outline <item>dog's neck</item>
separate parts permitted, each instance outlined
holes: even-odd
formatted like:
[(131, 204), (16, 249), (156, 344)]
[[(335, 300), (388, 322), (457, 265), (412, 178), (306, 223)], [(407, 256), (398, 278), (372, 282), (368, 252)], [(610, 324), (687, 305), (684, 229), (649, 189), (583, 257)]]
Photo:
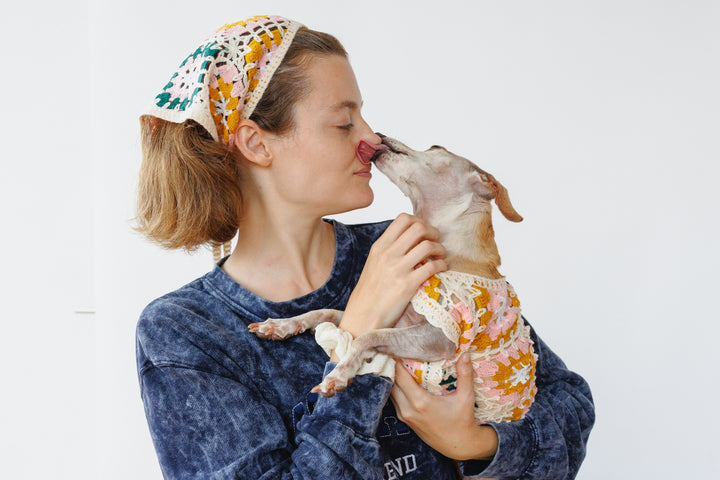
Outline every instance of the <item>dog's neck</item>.
[(441, 242), (446, 249), (446, 261), (450, 270), (459, 271), (493, 279), (502, 278), (498, 270), (501, 262), (494, 236), (494, 230), (492, 225), (491, 206), (489, 202), (484, 200), (480, 201), (474, 196), (467, 196), (462, 202), (439, 208), (428, 207), (428, 203), (418, 202), (413, 204), (415, 214), (440, 230), (441, 234)]

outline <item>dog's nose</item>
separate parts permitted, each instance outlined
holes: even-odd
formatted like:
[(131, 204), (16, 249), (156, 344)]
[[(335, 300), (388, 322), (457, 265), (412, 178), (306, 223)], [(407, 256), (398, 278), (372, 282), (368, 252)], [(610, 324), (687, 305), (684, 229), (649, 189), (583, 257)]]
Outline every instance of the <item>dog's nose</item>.
[(376, 135), (382, 139), (386, 138), (387, 137), (383, 134), (379, 132), (375, 132)]

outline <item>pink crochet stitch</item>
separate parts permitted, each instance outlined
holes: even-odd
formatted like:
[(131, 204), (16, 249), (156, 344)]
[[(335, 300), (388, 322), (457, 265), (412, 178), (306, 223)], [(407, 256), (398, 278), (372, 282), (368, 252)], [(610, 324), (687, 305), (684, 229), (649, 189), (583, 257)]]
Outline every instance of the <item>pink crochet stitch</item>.
[(522, 418), (530, 407), (536, 391), (534, 379), (536, 359), (529, 335), (529, 327), (525, 325), (520, 314), (520, 304), (512, 287), (504, 279), (492, 280), (464, 273), (451, 271), (434, 275), (421, 287), (412, 300), (412, 306), (419, 313), (425, 316), (428, 322), (442, 330), (448, 338), (456, 344), (457, 350), (454, 359), (436, 362), (421, 362), (413, 360), (404, 360), (405, 366), (413, 375), (418, 383), (431, 392), (444, 395), (455, 389), (456, 379), (455, 363), (462, 353), (469, 352), (475, 375), (476, 408), (475, 412), (476, 422), (481, 423), (514, 420)]

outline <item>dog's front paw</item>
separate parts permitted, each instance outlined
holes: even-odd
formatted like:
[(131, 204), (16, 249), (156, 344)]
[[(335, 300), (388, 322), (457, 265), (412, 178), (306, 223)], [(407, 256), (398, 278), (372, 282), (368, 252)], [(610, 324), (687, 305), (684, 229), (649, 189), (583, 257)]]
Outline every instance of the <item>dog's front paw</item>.
[(263, 338), (275, 340), (282, 340), (301, 332), (303, 328), (288, 319), (272, 319), (272, 318), (263, 322), (253, 323), (248, 326), (249, 331)]
[(345, 380), (341, 378), (335, 377), (331, 373), (319, 384), (312, 389), (311, 392), (320, 394), (325, 397), (331, 397), (347, 388), (352, 382), (352, 378)]

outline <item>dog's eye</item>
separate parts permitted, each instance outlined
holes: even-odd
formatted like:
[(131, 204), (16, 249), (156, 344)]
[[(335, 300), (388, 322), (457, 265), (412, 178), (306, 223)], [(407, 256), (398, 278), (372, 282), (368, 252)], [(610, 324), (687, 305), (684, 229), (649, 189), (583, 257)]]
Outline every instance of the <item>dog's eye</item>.
[(438, 145), (434, 145), (432, 146), (427, 150), (442, 149), (444, 150), (444, 147)]

